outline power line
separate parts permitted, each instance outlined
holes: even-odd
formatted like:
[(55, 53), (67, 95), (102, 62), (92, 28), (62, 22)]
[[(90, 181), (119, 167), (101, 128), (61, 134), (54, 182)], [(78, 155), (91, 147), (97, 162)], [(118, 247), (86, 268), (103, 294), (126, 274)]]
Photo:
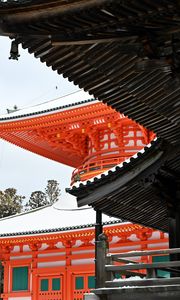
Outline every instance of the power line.
[[(54, 98), (50, 100), (36, 104), (37, 105), (32, 105), (35, 106), (40, 106), (38, 105), (49, 103), (55, 101), (59, 99), (61, 99), (65, 97), (70, 96), (77, 93), (81, 92), (81, 90), (77, 90), (79, 91), (75, 91), (64, 95), (56, 98)], [(31, 103), (35, 100), (39, 98), (37, 96), (37, 98), (34, 98), (31, 102)], [(40, 96), (39, 99), (41, 97), (43, 96)]]

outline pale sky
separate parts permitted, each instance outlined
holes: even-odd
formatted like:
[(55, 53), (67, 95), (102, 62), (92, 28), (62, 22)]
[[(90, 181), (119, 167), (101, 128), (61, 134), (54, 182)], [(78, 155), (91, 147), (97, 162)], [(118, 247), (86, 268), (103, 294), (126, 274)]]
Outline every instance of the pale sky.
[[(13, 60), (9, 60), (9, 55), (11, 42), (9, 38), (0, 37), (0, 89), (1, 93), (0, 110), (0, 115), (6, 113), (6, 108), (11, 108), (15, 105), (21, 108), (39, 104), (68, 94), (80, 90), (70, 82), (42, 63), (26, 50), (20, 49), (20, 56), (18, 61)], [(69, 186), (71, 175), (73, 169), (43, 157), (37, 155), (17, 147), (1, 140), (0, 143), (0, 190), (3, 190), (9, 187), (13, 187), (17, 189), (18, 193), (25, 196), (28, 199), (32, 191), (44, 189), (48, 179), (55, 179), (60, 183), (60, 187), (62, 191), (62, 197), (69, 200), (72, 196), (65, 194), (64, 189)], [(65, 104), (62, 98), (62, 105)]]

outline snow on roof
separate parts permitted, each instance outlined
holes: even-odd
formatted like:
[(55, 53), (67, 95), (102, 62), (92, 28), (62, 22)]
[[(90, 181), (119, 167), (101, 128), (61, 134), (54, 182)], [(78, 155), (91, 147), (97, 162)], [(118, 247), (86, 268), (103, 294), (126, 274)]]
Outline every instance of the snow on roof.
[(98, 102), (98, 100), (94, 100), (89, 94), (84, 92), (85, 91), (79, 91), (62, 97), (57, 98), (53, 100), (29, 107), (21, 108), (23, 109), (18, 109), (13, 112), (6, 114), (0, 115), (0, 119), (1, 121), (5, 121), (11, 119), (21, 117), (22, 118), (32, 115), (33, 115), (34, 118), (34, 114), (38, 115), (44, 113), (48, 114), (48, 111), (50, 114), (54, 110), (58, 110), (62, 111), (66, 110), (71, 109), (75, 106), (77, 108), (84, 105), (90, 104), (86, 101), (94, 101)]
[[(69, 205), (72, 207), (68, 208), (62, 203), (64, 202), (60, 200), (51, 206), (48, 206), (31, 211), (8, 217), (0, 219), (0, 236), (12, 236), (37, 233), (50, 232), (64, 231), (72, 229), (79, 229), (81, 228), (92, 227), (94, 223), (95, 225), (96, 215), (95, 211), (91, 208), (87, 207), (81, 208), (77, 208), (74, 200), (74, 205)], [(121, 220), (120, 220), (103, 215), (103, 222), (115, 222), (121, 223)]]

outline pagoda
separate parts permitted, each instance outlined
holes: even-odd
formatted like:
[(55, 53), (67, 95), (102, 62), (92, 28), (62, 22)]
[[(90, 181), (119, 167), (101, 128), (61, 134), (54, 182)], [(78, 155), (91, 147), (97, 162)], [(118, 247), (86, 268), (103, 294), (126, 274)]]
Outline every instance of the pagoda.
[[(72, 174), (71, 185), (78, 181), (85, 181), (100, 174), (131, 157), (133, 155), (138, 152), (154, 138), (154, 134), (100, 101), (93, 99), (88, 99), (67, 105), (60, 105), (63, 98), (27, 109), (18, 110), (0, 117), (0, 137), (5, 140), (30, 151), (58, 162), (75, 168)], [(77, 99), (82, 97), (81, 92), (77, 95)], [(66, 96), (63, 101), (66, 103)]]
[[(9, 217), (1, 220), (0, 245), (0, 254), (4, 271), (4, 287), (0, 297), (5, 300), (12, 299), (45, 300), (62, 300), (83, 299), (83, 294), (90, 291), (94, 286), (95, 267), (94, 262), (94, 238), (96, 241), (96, 233), (94, 227), (95, 213), (92, 208), (74, 209), (60, 208), (56, 209), (56, 205), (33, 211), (35, 212), (20, 214), (19, 216)], [(77, 102), (61, 106), (62, 98), (29, 108), (14, 111), (8, 114), (0, 116), (0, 138), (32, 152), (75, 168), (71, 180), (71, 185), (75, 185), (77, 181), (87, 181), (118, 165), (138, 152), (154, 138), (154, 134), (96, 99), (84, 99), (80, 91), (77, 96)], [(168, 237), (165, 233), (135, 224), (127, 223), (123, 224), (121, 220), (113, 219), (103, 216), (104, 231), (108, 238), (112, 253), (118, 249), (125, 251), (136, 249), (158, 249), (163, 246), (167, 249)], [(67, 103), (68, 96), (62, 100)], [(23, 277), (22, 281), (16, 280)], [(48, 216), (51, 216), (48, 223)]]
[[(42, 62), (66, 78), (104, 102), (157, 134), (158, 138), (141, 152), (135, 155), (131, 159), (100, 176), (94, 173), (94, 179), (89, 180), (82, 178), (85, 173), (91, 177), (91, 173), (97, 170), (88, 170), (81, 162), (82, 168), (73, 174), (72, 183), (76, 180), (87, 180), (83, 183), (77, 184), (71, 192), (77, 197), (79, 206), (87, 204), (109, 215), (132, 221), (169, 232), (170, 239), (169, 248), (180, 248), (179, 232), (180, 228), (180, 183), (179, 176), (180, 172), (179, 121), (179, 98), (180, 94), (179, 83), (180, 49), (179, 20), (179, 2), (167, 0), (157, 1), (140, 0), (136, 1), (98, 0), (42, 1), (29, 0), (31, 1), (1, 1), (0, 11), (3, 22), (0, 23), (1, 35), (9, 36), (12, 40), (10, 55), (10, 59), (19, 59), (18, 45), (20, 44)], [(172, 278), (170, 287), (168, 281), (159, 282), (157, 287), (150, 285), (144, 289), (142, 285), (138, 289), (135, 282), (129, 289), (115, 289), (118, 294), (114, 295), (115, 288), (102, 290), (101, 299), (105, 298), (114, 300), (120, 298), (129, 299), (180, 299), (180, 287), (179, 282), (173, 286), (174, 278)], [(179, 261), (174, 261), (171, 256), (171, 266), (179, 268)], [(32, 146), (31, 133), (28, 142)], [(102, 168), (98, 159), (98, 170)], [(39, 152), (44, 149), (43, 144)], [(44, 156), (48, 156), (47, 149)]]

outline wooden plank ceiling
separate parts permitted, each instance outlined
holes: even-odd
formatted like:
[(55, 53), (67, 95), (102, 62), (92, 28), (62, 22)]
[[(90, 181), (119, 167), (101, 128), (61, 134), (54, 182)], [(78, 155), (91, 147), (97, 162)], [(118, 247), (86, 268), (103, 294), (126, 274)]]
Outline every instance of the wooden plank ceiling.
[[(18, 1), (0, 1), (0, 34), (8, 36), (18, 44), (20, 44), (42, 62), (94, 96), (157, 134), (159, 140), (148, 149), (148, 155), (144, 152), (142, 159), (137, 159), (135, 165), (130, 161), (127, 167), (137, 175), (133, 180), (125, 180), (127, 164), (122, 166), (121, 171), (109, 172), (108, 175), (90, 183), (76, 188), (70, 192), (78, 197), (79, 205), (87, 203), (110, 215), (138, 222), (150, 226), (167, 230), (167, 217), (169, 213), (169, 206), (174, 208), (179, 200), (179, 176), (180, 172), (179, 153), (179, 144), (180, 130), (179, 126), (180, 104), (180, 6), (179, 1), (163, 0), (135, 0), (118, 1), (114, 0), (54, 1), (20, 0)], [(157, 160), (145, 169), (147, 156), (154, 153), (154, 146), (156, 150)], [(100, 192), (103, 186), (110, 186), (105, 195)], [(90, 201), (91, 195), (96, 195), (97, 201)], [(165, 189), (169, 181), (174, 188)], [(156, 218), (149, 217), (148, 210), (152, 215), (156, 212)], [(137, 171), (139, 165), (141, 176)], [(120, 183), (120, 188), (114, 183)], [(158, 216), (162, 216), (161, 222)], [(151, 206), (153, 200), (155, 204)]]

